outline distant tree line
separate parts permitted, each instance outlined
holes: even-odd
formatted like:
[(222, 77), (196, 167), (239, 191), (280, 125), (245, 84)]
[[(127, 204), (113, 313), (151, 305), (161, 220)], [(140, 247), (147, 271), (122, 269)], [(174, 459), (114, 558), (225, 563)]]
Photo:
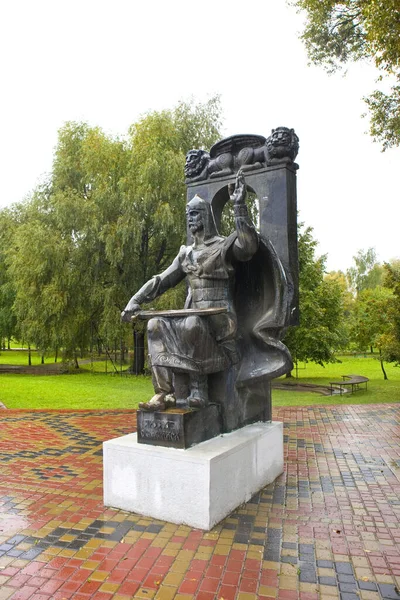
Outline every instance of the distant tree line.
[(389, 263), (380, 264), (377, 260), (374, 248), (370, 248), (365, 251), (359, 251), (353, 259), (353, 265), (344, 275), (341, 271), (328, 275), (341, 283), (345, 300), (345, 310), (343, 323), (348, 341), (348, 348), (358, 351), (378, 352), (384, 378), (387, 379), (384, 362), (400, 363), (400, 260), (394, 260)]
[(394, 260), (390, 263), (379, 264), (374, 249), (361, 250), (353, 258), (353, 264), (345, 273), (341, 271), (326, 273), (326, 256), (316, 257), (315, 253), (318, 243), (312, 236), (312, 229), (300, 225), (299, 236), (300, 327), (289, 329), (284, 341), (290, 349), (295, 363), (313, 361), (322, 365), (336, 361), (336, 354), (342, 351), (375, 353), (380, 361), (384, 378), (387, 379), (384, 362), (400, 364), (400, 260)]

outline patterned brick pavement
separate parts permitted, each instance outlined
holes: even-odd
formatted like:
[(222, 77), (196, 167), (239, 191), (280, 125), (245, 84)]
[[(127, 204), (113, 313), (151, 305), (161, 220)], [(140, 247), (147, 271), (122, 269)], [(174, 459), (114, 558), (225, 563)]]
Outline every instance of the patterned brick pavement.
[(400, 599), (400, 405), (283, 408), (274, 410), (274, 419), (284, 421), (286, 473), (238, 509), (209, 533), (102, 507), (102, 441), (135, 430), (135, 412), (54, 411), (42, 412), (0, 411), (0, 600), (122, 600), (152, 598), (159, 600), (250, 600), (270, 598), (285, 600), (359, 600)]

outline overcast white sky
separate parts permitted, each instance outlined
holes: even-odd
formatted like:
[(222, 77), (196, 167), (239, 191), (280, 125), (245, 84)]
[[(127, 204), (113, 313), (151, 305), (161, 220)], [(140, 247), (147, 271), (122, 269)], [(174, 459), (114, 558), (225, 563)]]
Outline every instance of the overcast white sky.
[(108, 0), (16, 0), (2, 3), (0, 10), (1, 93), (0, 129), (1, 207), (22, 200), (50, 169), (58, 130), (67, 120), (84, 120), (112, 134), (123, 135), (131, 124), (147, 111), (173, 107), (181, 99), (193, 98), (202, 102), (217, 93), (221, 94), (224, 118), (224, 135), (255, 133), (267, 136), (272, 128), (281, 125), (294, 127), (300, 138), (298, 182), (298, 205), (301, 220), (314, 227), (314, 235), (320, 241), (319, 254), (328, 253), (328, 269), (346, 269), (359, 249), (375, 248), (381, 261), (400, 256), (398, 233), (400, 217), (398, 184), (400, 148), (383, 153), (365, 133), (369, 123), (360, 117), (366, 108), (361, 98), (373, 90), (376, 71), (367, 65), (352, 66), (347, 77), (327, 75), (322, 69), (308, 65), (305, 51), (298, 38), (303, 19), (282, 0), (254, 0), (246, 3), (229, 0), (194, 2), (179, 0)]

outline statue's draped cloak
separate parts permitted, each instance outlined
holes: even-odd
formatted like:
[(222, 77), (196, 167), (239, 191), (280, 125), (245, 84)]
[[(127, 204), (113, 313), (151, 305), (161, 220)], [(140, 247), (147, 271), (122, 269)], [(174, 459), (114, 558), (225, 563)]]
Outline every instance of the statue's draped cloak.
[[(240, 367), (235, 383), (239, 387), (249, 386), (261, 380), (267, 381), (287, 373), (294, 367), (288, 350), (281, 340), (289, 322), (291, 301), (293, 294), (293, 284), (289, 275), (285, 270), (271, 243), (260, 235), (260, 243), (256, 253), (250, 261), (236, 264), (236, 274), (234, 298), (238, 324), (238, 344), (241, 357)], [(235, 238), (235, 234), (229, 237)]]

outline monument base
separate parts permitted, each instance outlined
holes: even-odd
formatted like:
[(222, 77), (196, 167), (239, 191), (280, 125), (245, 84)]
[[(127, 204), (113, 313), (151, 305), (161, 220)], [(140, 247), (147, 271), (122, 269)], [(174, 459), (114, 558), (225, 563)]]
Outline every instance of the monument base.
[(199, 443), (219, 435), (221, 431), (219, 410), (217, 404), (211, 404), (201, 409), (179, 408), (173, 408), (160, 412), (149, 412), (142, 410), (137, 410), (137, 440), (139, 443), (183, 449)]
[(137, 443), (137, 434), (131, 434), (104, 442), (103, 447), (104, 477), (104, 504), (158, 519), (202, 529), (209, 530), (241, 504), (247, 501), (261, 488), (275, 480), (283, 471), (283, 424), (278, 422), (252, 424), (230, 433), (221, 435), (185, 450), (141, 444)]

